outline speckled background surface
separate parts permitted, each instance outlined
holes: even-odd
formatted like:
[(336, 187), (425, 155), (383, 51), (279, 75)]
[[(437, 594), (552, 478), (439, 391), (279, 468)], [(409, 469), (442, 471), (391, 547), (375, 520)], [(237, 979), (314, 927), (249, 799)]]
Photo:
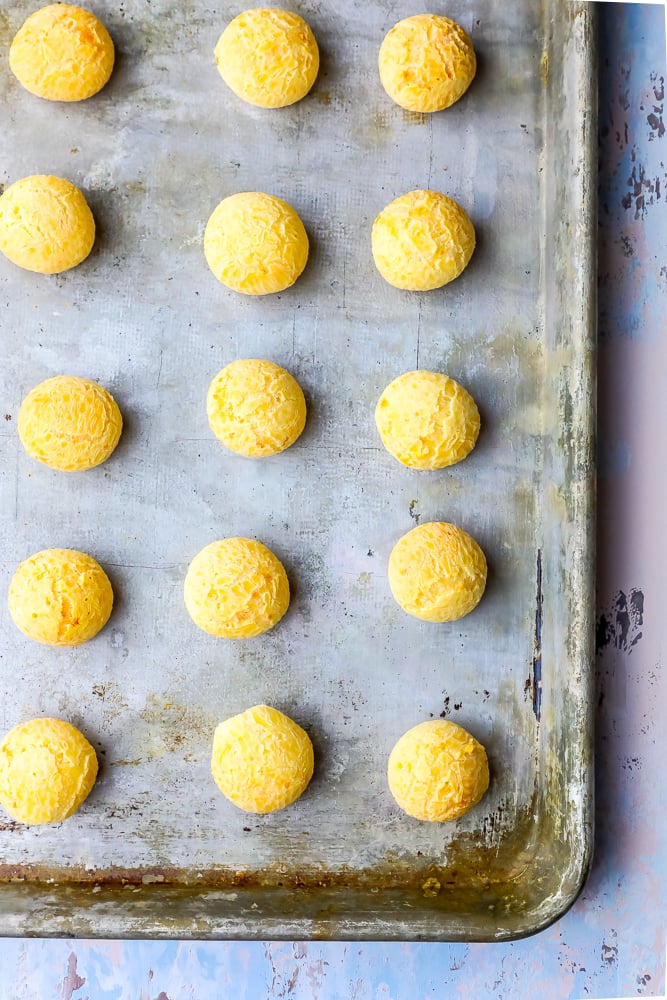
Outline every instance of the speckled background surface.
[(667, 736), (660, 724), (660, 707), (667, 699), (660, 611), (665, 589), (665, 477), (659, 455), (667, 431), (663, 396), (667, 361), (663, 327), (667, 300), (664, 123), (664, 37), (662, 9), (602, 4), (601, 8), (602, 60), (600, 79), (600, 378), (597, 664), (597, 833), (594, 866), (581, 898), (562, 920), (535, 938), (507, 945), (408, 945), (42, 941), (0, 941), (3, 994), (13, 1000), (52, 997), (80, 1000), (169, 1000), (218, 997), (222, 989), (239, 998), (287, 997), (314, 998), (528, 997), (540, 993), (547, 998), (665, 996), (667, 849), (663, 825), (667, 802), (663, 765)]

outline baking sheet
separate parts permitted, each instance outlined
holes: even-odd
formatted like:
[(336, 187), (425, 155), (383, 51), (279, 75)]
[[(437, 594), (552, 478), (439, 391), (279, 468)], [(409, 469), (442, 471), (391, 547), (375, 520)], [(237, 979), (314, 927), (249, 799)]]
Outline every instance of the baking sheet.
[[(0, 933), (132, 936), (495, 939), (534, 932), (560, 914), (577, 895), (592, 851), (590, 624), (592, 619), (593, 223), (594, 54), (592, 16), (585, 4), (453, 0), (443, 11), (471, 32), (480, 58), (477, 80), (460, 103), (435, 117), (407, 113), (387, 100), (376, 73), (377, 49), (389, 26), (415, 10), (403, 4), (292, 4), (310, 23), (321, 46), (321, 73), (308, 99), (281, 111), (254, 110), (227, 93), (213, 62), (213, 46), (237, 5), (127, 1), (91, 3), (117, 42), (117, 66), (108, 88), (81, 105), (51, 105), (23, 92), (2, 62), (3, 184), (36, 172), (65, 176), (84, 189), (99, 226), (95, 250), (84, 264), (62, 276), (38, 277), (0, 260), (2, 434), (0, 438), (0, 585), (4, 594), (17, 563), (44, 546), (69, 546), (89, 552), (106, 567), (117, 595), (113, 617), (96, 639), (77, 649), (42, 648), (21, 636), (0, 607), (0, 721), (3, 732), (24, 718), (56, 714), (77, 724), (98, 749), (101, 777), (82, 810), (59, 827), (31, 828), (0, 822)], [(218, 720), (259, 702), (276, 705), (308, 729), (316, 748), (316, 774), (304, 797), (283, 813), (260, 817), (243, 815), (220, 796), (209, 774), (211, 738)], [(207, 270), (202, 247), (205, 222), (220, 198), (239, 190), (265, 190), (295, 206), (312, 239), (309, 266), (293, 288), (278, 296), (247, 299), (224, 289)], [(281, 625), (261, 638), (233, 643), (197, 631), (183, 607), (182, 584), (189, 560), (209, 541), (230, 535), (257, 536), (283, 560), (292, 584), (292, 605)], [(439, 189), (461, 201), (476, 225), (479, 244), (467, 272), (443, 290), (421, 294), (393, 290), (376, 273), (370, 251), (371, 222), (389, 200), (418, 186)], [(392, 377), (416, 367), (445, 371), (472, 391), (483, 415), (480, 442), (466, 462), (434, 474), (404, 469), (382, 449), (373, 423), (374, 402)], [(442, 715), (469, 728), (489, 752), (493, 780), (483, 803), (455, 824), (420, 824), (400, 814), (385, 786), (386, 757), (409, 726)], [(96, 378), (113, 392), (125, 417), (125, 431), (113, 459), (90, 473), (66, 476), (39, 466), (22, 453), (14, 427), (21, 399), (34, 384), (58, 372)], [(418, 522), (452, 520), (475, 535), (490, 561), (488, 590), (476, 612), (452, 625), (423, 624), (403, 614), (390, 595), (385, 568), (394, 541)], [(236, 357), (268, 357), (286, 366), (302, 384), (310, 407), (307, 429), (295, 446), (276, 458), (254, 462), (228, 454), (209, 432), (205, 410), (207, 384), (222, 366)], [(3, 50), (34, 5), (22, 0), (0, 15)]]

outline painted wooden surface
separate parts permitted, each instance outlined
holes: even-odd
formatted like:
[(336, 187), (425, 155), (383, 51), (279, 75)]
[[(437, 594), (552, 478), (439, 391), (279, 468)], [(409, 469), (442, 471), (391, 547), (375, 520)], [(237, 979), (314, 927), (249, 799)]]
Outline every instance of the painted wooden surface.
[(665, 40), (661, 7), (600, 4), (602, 53), (600, 77), (600, 150), (599, 547), (597, 636), (597, 758), (596, 855), (589, 880), (579, 900), (562, 920), (533, 939), (502, 945), (355, 944), (0, 940), (0, 994), (10, 1000), (207, 1000), (226, 995), (243, 1000), (267, 998), (378, 1000), (419, 1000), (423, 997), (490, 998), (541, 996), (546, 1000), (664, 996), (667, 929), (667, 784), (664, 766), (667, 738), (661, 710), (667, 703), (662, 603), (667, 587), (666, 477), (663, 456), (667, 422), (664, 394), (667, 381), (667, 212), (665, 202), (667, 147), (664, 122)]

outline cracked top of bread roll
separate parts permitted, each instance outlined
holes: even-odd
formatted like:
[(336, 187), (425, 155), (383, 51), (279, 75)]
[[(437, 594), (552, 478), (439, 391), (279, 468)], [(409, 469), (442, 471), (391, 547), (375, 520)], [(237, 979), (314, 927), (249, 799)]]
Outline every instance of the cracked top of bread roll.
[(278, 108), (288, 106), (302, 99), (312, 87), (319, 69), (319, 51), (313, 32), (305, 20), (296, 13), (276, 8), (255, 8), (244, 11), (233, 19), (219, 38), (215, 51), (216, 64), (223, 79), (237, 96), (250, 104), (264, 108)]
[(19, 436), (25, 450), (33, 458), (52, 468), (63, 471), (82, 471), (90, 469), (106, 461), (117, 446), (122, 430), (122, 417), (116, 402), (108, 391), (96, 382), (75, 376), (62, 376), (48, 378), (33, 388), (24, 399), (19, 410), (17, 423)]
[(395, 599), (408, 614), (425, 621), (436, 623), (454, 621), (470, 613), (480, 601), (486, 585), (487, 565), (485, 555), (477, 543), (465, 530), (446, 522), (429, 522), (416, 527), (401, 537), (391, 552), (388, 567), (389, 586)]
[(479, 802), (489, 786), (489, 768), (485, 748), (461, 726), (444, 719), (435, 719), (421, 723), (407, 731), (396, 743), (389, 756), (387, 774), (390, 790), (400, 808), (410, 816), (419, 820), (435, 822), (452, 821), (463, 815)]
[(421, 370), (401, 374), (387, 386), (379, 398), (375, 411), (376, 424), (385, 448), (400, 462), (408, 467), (424, 470), (436, 470), (459, 462), (469, 454), (477, 440), (480, 427), (480, 415), (472, 396), (455, 380), (442, 373)]
[(303, 431), (306, 419), (306, 402), (301, 387), (289, 372), (271, 361), (260, 359), (239, 359), (225, 366), (211, 382), (207, 396), (207, 413), (211, 429), (219, 440), (231, 451), (247, 457), (266, 457), (280, 453), (292, 445)]
[(210, 216), (204, 233), (204, 251), (211, 271), (220, 282), (235, 291), (250, 295), (262, 295), (280, 292), (291, 286), (304, 270), (308, 258), (309, 244), (304, 226), (296, 211), (280, 198), (261, 192), (241, 192), (223, 199)]
[(87, 257), (93, 247), (95, 236), (95, 221), (83, 193), (72, 183), (64, 179), (48, 175), (32, 175), (14, 182), (0, 195), (0, 251), (13, 263), (27, 270), (43, 274), (59, 273), (75, 267)]
[(107, 575), (94, 558), (85, 553), (71, 549), (53, 548), (40, 551), (22, 562), (16, 570), (10, 583), (8, 603), (11, 616), (17, 626), (27, 637), (43, 644), (57, 646), (77, 646), (91, 639), (104, 627), (110, 616), (113, 604), (113, 591)]
[(234, 537), (213, 542), (200, 551), (190, 563), (184, 583), (184, 600), (188, 611), (195, 624), (211, 635), (229, 638), (253, 637), (262, 634), (275, 626), (287, 611), (290, 598), (288, 578), (281, 562), (265, 545), (253, 539)]
[(458, 101), (468, 89), (476, 73), (476, 55), (470, 38), (460, 25), (444, 16), (432, 14), (419, 14), (401, 20), (387, 33), (380, 48), (378, 61), (381, 82), (389, 97), (404, 109), (416, 112), (429, 113), (443, 110)]
[(257, 705), (220, 723), (214, 734), (211, 766), (214, 779), (222, 793), (235, 805), (246, 812), (267, 813), (282, 809), (294, 802), (304, 791), (311, 779), (314, 767), (314, 755), (312, 743), (307, 733), (288, 716), (274, 708), (264, 705)]
[(24, 88), (34, 95), (48, 100), (71, 102), (87, 99), (101, 90), (109, 79), (113, 68), (115, 55), (113, 42), (106, 28), (93, 13), (76, 5), (56, 3), (43, 7), (29, 16), (15, 36), (10, 48), (9, 59), (11, 70)]
[(18, 724), (6, 734), (0, 745), (0, 802), (13, 819), (29, 825), (56, 823), (63, 821), (77, 811), (92, 789), (98, 773), (98, 761), (93, 747), (78, 729), (68, 722), (54, 718), (39, 718)]
[(389, 203), (377, 216), (372, 229), (372, 252), (377, 269), (388, 283), (400, 289), (419, 291), (436, 289), (452, 281), (462, 273), (471, 259), (476, 240), (474, 227), (465, 210), (453, 199), (442, 193), (424, 189), (406, 193)]

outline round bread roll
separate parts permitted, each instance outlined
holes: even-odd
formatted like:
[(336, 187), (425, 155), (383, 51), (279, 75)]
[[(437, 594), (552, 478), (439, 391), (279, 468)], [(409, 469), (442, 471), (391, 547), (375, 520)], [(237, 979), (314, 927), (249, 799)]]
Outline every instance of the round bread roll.
[(456, 820), (480, 801), (489, 786), (489, 768), (485, 748), (463, 728), (442, 718), (421, 723), (409, 730), (398, 741), (389, 755), (387, 775), (390, 790), (399, 807), (412, 818), (425, 821), (438, 822)]
[(400, 538), (391, 552), (388, 568), (388, 578), (391, 591), (398, 604), (409, 614), (424, 621), (439, 623), (460, 619), (472, 611), (480, 601), (486, 585), (487, 566), (484, 554), (474, 539), (462, 529), (445, 522), (429, 522), (416, 527)]
[(303, 18), (293, 12), (272, 8), (257, 8), (244, 11), (233, 19), (221, 35), (215, 49), (216, 65), (224, 81), (237, 96), (250, 104), (264, 108), (278, 108), (288, 106), (302, 99), (310, 90), (317, 76), (319, 65), (319, 50), (312, 30)]
[(428, 190), (415, 190), (397, 198), (386, 206), (377, 217), (372, 228), (372, 252), (377, 269), (388, 283), (400, 289), (419, 291), (436, 289), (450, 282), (460, 275), (468, 264), (475, 247), (475, 231), (472, 223), (463, 208), (451, 198), (441, 193)]
[(222, 794), (239, 808), (247, 812), (268, 813), (282, 809), (294, 802), (305, 791), (314, 771), (314, 755), (312, 743), (306, 732), (290, 718), (274, 708), (264, 705), (258, 705), (221, 723), (215, 730), (211, 766), (214, 779)]
[(288, 610), (290, 596), (288, 579), (282, 564), (266, 546), (255, 540), (235, 537), (213, 542), (200, 551), (191, 562), (184, 582), (184, 598), (187, 609), (195, 624), (211, 635), (229, 638), (253, 637), (262, 634), (275, 626)]
[(393, 380), (384, 390), (375, 408), (375, 421), (383, 443), (388, 452), (404, 465), (421, 470), (435, 470), (455, 464), (465, 458), (475, 446), (480, 428), (479, 412), (471, 395), (456, 381), (441, 373), (419, 370), (406, 373)]
[(27, 637), (43, 644), (57, 646), (77, 646), (93, 638), (109, 620), (113, 604), (113, 591), (109, 580), (101, 566), (89, 555), (75, 550), (55, 548), (40, 551), (20, 564), (11, 581), (9, 591), (9, 611), (16, 625)]
[(67, 180), (47, 175), (34, 175), (18, 180), (8, 187), (0, 197), (0, 251), (13, 263), (27, 270), (44, 274), (60, 273), (79, 265), (90, 253), (95, 239), (95, 222), (91, 211), (81, 191)]
[(476, 73), (476, 55), (470, 38), (460, 25), (444, 16), (432, 14), (420, 14), (400, 20), (385, 36), (379, 51), (379, 71), (382, 84), (389, 97), (404, 109), (417, 112), (437, 112), (454, 104), (468, 89)]
[(12, 43), (9, 56), (10, 68), (23, 87), (36, 96), (50, 100), (72, 102), (87, 99), (102, 89), (109, 79), (114, 65), (114, 45), (105, 26), (89, 11), (75, 5), (55, 3), (39, 9), (29, 16), (17, 33)]
[(29, 825), (57, 823), (69, 817), (79, 808), (94, 786), (98, 770), (98, 762), (94, 749), (77, 728), (65, 721), (53, 718), (38, 718), (18, 725), (8, 732), (0, 745), (0, 803), (14, 820)]
[(81, 471), (90, 469), (106, 461), (117, 446), (122, 430), (122, 418), (119, 408), (110, 393), (96, 382), (74, 376), (55, 376), (44, 381), (31, 390), (22, 402), (18, 415), (18, 433), (24, 448), (31, 457), (52, 468), (64, 471)]
[(222, 369), (210, 384), (207, 396), (207, 413), (211, 429), (218, 439), (231, 451), (247, 457), (265, 457), (279, 453), (292, 445), (303, 431), (306, 419), (306, 405), (303, 393), (297, 381), (285, 369), (270, 361), (264, 360), (249, 359), (234, 361)]
[(220, 282), (235, 291), (250, 295), (263, 295), (283, 291), (295, 282), (306, 266), (309, 248), (308, 238), (302, 222), (295, 210), (285, 202), (275, 196), (259, 192), (243, 192), (229, 196), (219, 203), (208, 220), (204, 236), (205, 255), (211, 271)]

